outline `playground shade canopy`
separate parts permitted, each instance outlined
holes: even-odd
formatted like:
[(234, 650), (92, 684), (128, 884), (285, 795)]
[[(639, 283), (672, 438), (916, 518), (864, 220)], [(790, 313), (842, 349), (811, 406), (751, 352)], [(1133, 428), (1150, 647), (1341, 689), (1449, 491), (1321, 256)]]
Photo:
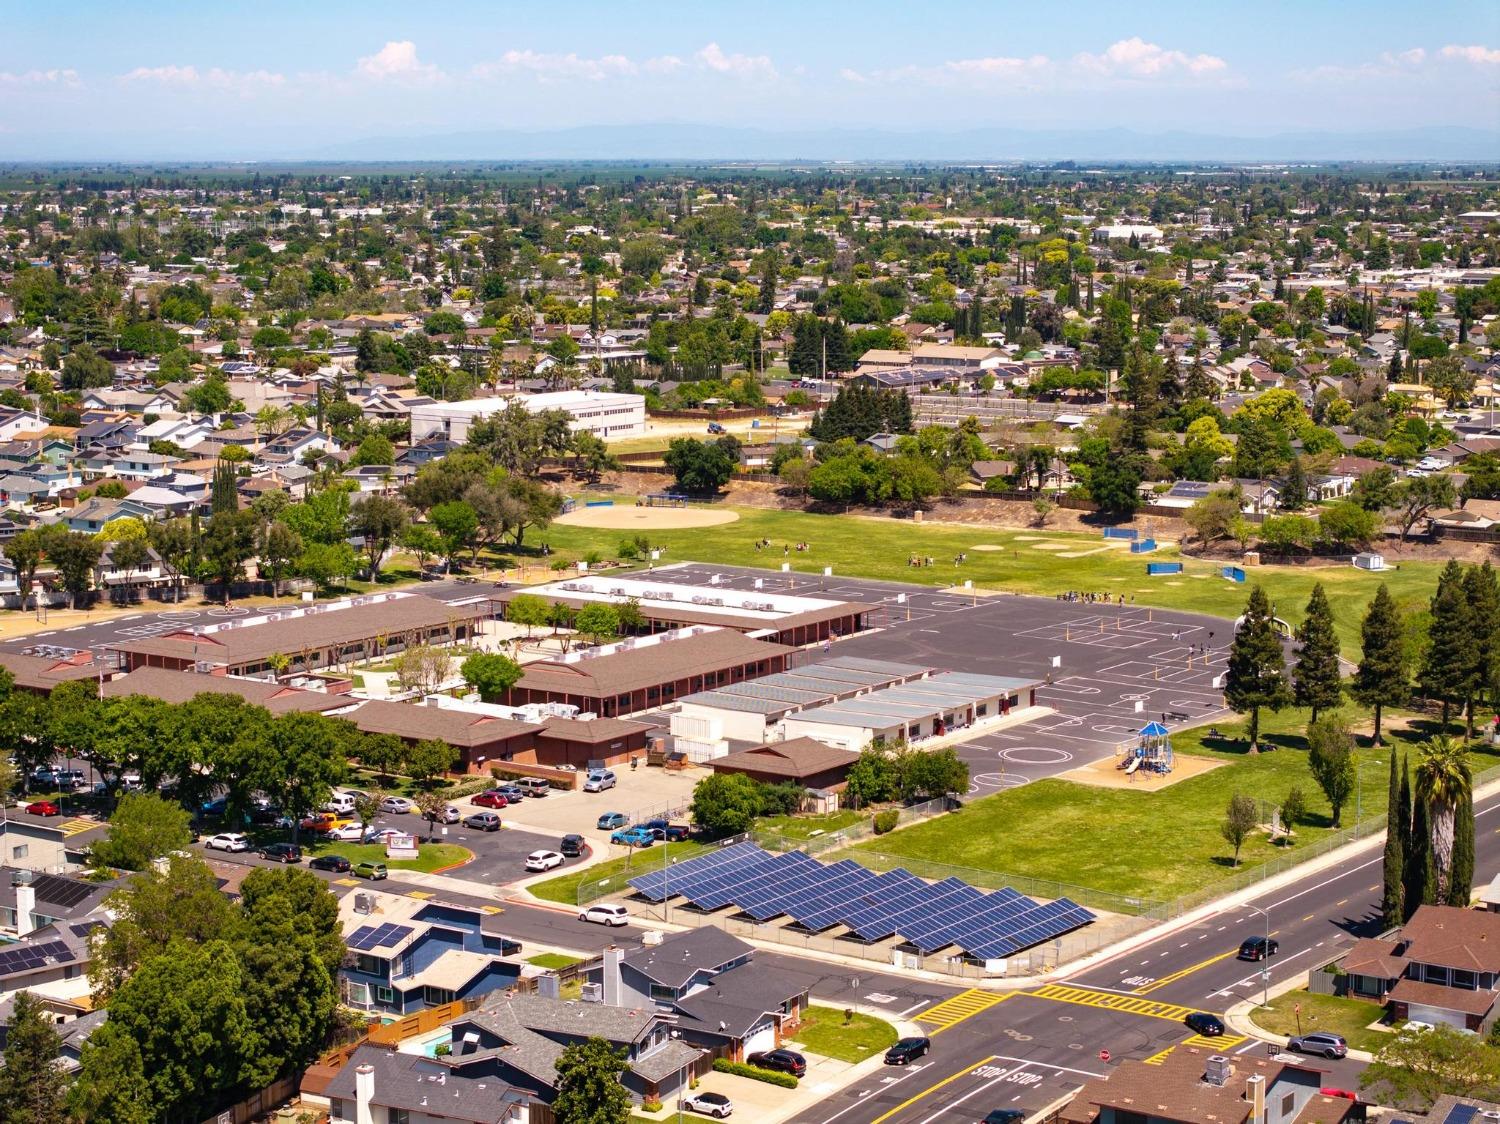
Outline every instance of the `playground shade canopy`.
[(925, 956), (956, 945), (968, 958), (989, 959), (1009, 956), (1093, 922), (1094, 914), (1064, 897), (1042, 904), (1007, 887), (988, 894), (954, 877), (930, 884), (902, 868), (880, 874), (847, 859), (827, 866), (798, 850), (774, 856), (752, 843), (741, 842), (629, 880), (636, 893), (657, 903), (677, 896), (704, 912), (730, 906), (762, 923), (785, 915), (806, 930), (817, 931), (840, 925), (861, 941), (873, 942), (895, 937), (916, 947)]
[(1169, 732), (1165, 726), (1158, 722), (1151, 722), (1139, 731), (1139, 735), (1143, 737), (1167, 737)]

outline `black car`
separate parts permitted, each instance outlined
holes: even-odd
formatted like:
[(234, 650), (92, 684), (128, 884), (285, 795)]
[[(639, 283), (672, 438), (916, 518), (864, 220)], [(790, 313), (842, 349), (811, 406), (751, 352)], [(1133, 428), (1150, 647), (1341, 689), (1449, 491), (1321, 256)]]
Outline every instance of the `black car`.
[(1276, 940), (1263, 936), (1255, 936), (1244, 939), (1239, 949), (1238, 960), (1260, 961), (1276, 955), (1279, 950), (1279, 944)]
[(558, 850), (566, 858), (580, 857), (586, 849), (586, 843), (583, 837), (577, 834), (567, 834), (559, 841)]
[(778, 1048), (768, 1051), (751, 1054), (747, 1059), (748, 1063), (759, 1068), (785, 1073), (799, 1078), (805, 1075), (807, 1068), (805, 1057), (799, 1053), (790, 1050)]
[(286, 863), (296, 863), (302, 861), (303, 855), (302, 848), (296, 844), (284, 842), (279, 842), (268, 845), (259, 849), (260, 855), (266, 859)]
[(344, 856), (336, 854), (328, 854), (315, 857), (309, 861), (309, 868), (337, 873), (348, 873), (351, 869), (351, 861)]
[(1015, 1109), (994, 1109), (984, 1117), (980, 1124), (1022, 1124), (1026, 1116), (1025, 1112)]
[(1194, 1012), (1187, 1015), (1184, 1020), (1185, 1024), (1196, 1033), (1205, 1037), (1216, 1037), (1225, 1034), (1225, 1028), (1221, 1019), (1215, 1015), (1203, 1012)]
[(930, 1052), (930, 1038), (924, 1036), (904, 1037), (886, 1051), (883, 1062), (888, 1065), (906, 1065)]
[(665, 819), (659, 818), (646, 821), (638, 826), (651, 833), (652, 837), (659, 841), (682, 841), (687, 839), (691, 833), (688, 825), (674, 824)]

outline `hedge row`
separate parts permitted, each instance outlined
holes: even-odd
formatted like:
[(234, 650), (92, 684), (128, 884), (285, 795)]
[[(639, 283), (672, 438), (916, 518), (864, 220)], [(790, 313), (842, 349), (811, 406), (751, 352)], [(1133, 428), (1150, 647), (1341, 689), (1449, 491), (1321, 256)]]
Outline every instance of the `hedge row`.
[(792, 1075), (726, 1059), (720, 1058), (713, 1061), (713, 1069), (718, 1072), (723, 1072), (761, 1081), (785, 1088), (794, 1089), (799, 1083), (797, 1078)]

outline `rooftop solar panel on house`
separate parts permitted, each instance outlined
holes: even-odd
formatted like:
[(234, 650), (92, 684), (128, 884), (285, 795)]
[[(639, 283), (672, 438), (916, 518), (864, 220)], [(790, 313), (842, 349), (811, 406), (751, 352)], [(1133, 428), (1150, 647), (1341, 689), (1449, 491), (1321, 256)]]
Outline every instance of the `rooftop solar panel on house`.
[(37, 901), (66, 908), (74, 907), (88, 898), (95, 888), (87, 883), (75, 879), (42, 873), (35, 876), (32, 883)]
[(0, 952), (0, 977), (8, 976), (36, 970), (52, 964), (73, 962), (76, 958), (68, 945), (60, 940), (10, 949)]
[(1479, 1109), (1473, 1106), (1463, 1105), (1454, 1105), (1449, 1111), (1443, 1124), (1470, 1124), (1479, 1114)]

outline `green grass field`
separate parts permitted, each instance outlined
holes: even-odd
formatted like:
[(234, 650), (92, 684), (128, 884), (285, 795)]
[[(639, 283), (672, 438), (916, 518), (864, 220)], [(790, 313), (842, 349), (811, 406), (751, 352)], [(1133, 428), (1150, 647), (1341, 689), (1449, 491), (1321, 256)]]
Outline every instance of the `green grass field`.
[[(811, 591), (824, 566), (832, 566), (835, 574), (944, 586), (971, 579), (977, 586), (1043, 595), (1079, 590), (1134, 596), (1136, 604), (1186, 610), (1233, 618), (1242, 610), (1249, 589), (1219, 577), (1221, 563), (1204, 561), (1167, 546), (1148, 556), (1131, 555), (1123, 545), (1107, 547), (1099, 534), (924, 524), (885, 518), (735, 508), (739, 521), (711, 527), (649, 533), (651, 544), (664, 549), (666, 561), (698, 561), (775, 568), (788, 561), (795, 573), (808, 575)], [(1265, 587), (1279, 615), (1294, 625), (1301, 621), (1313, 584), (1322, 582), (1328, 595), (1345, 656), (1357, 657), (1359, 622), (1374, 591), (1384, 582), (1405, 612), (1425, 610), (1441, 566), (1433, 562), (1409, 562), (1379, 574), (1346, 566), (1252, 568), (1249, 577)], [(613, 559), (626, 533), (555, 524), (535, 539), (549, 543), (555, 560), (577, 560), (592, 552)], [(1184, 561), (1183, 575), (1146, 578), (1146, 558), (1155, 561)], [(933, 567), (913, 568), (906, 563), (913, 554), (935, 558)], [(782, 555), (782, 545), (809, 542), (812, 551)], [(772, 548), (757, 552), (756, 541), (770, 539)], [(954, 556), (967, 552), (967, 562), (955, 567)], [(981, 546), (999, 546), (1001, 550), (976, 550)]]
[[(1289, 710), (1262, 717), (1262, 742), (1278, 747), (1272, 751), (1249, 755), (1239, 726), (1224, 726), (1226, 737), (1212, 738), (1202, 727), (1173, 737), (1175, 752), (1209, 757), (1223, 763), (1221, 767), (1155, 792), (1108, 789), (1057, 779), (1037, 781), (967, 803), (962, 809), (837, 853), (884, 869), (896, 864), (867, 856), (878, 854), (906, 862), (954, 864), (994, 874), (974, 878), (999, 885), (1009, 876), (1048, 880), (1145, 901), (1166, 901), (1203, 888), (1233, 874), (1233, 852), (1219, 832), (1230, 797), (1241, 793), (1277, 807), (1294, 785), (1302, 789), (1309, 811), (1309, 822), (1298, 825), (1292, 846), (1273, 843), (1266, 833), (1256, 833), (1241, 849), (1240, 866), (1251, 866), (1275, 857), (1289, 858), (1331, 833), (1331, 810), (1308, 769), (1303, 736), (1308, 712)], [(1384, 750), (1359, 749), (1359, 808), (1365, 818), (1382, 815), (1386, 807), (1390, 744), (1406, 748), (1432, 733), (1423, 725), (1391, 735)], [(1500, 762), (1500, 756), (1475, 752), (1470, 762), (1475, 773)], [(1352, 799), (1342, 815), (1345, 828), (1356, 822), (1356, 802)]]
[(541, 969), (556, 970), (569, 967), (582, 962), (584, 958), (557, 953), (542, 953), (526, 958), (526, 962)]
[(637, 874), (662, 868), (663, 862), (692, 857), (709, 849), (702, 844), (691, 842), (659, 844), (635, 851), (631, 854), (577, 869), (567, 874), (533, 884), (529, 888), (530, 893), (539, 898), (571, 905), (578, 902), (579, 886), (607, 879), (619, 883), (618, 888), (623, 890), (625, 880)]
[(1391, 1032), (1367, 1029), (1382, 1016), (1382, 1008), (1375, 1004), (1354, 999), (1316, 995), (1300, 989), (1272, 998), (1269, 1011), (1256, 1005), (1250, 1012), (1251, 1020), (1262, 1029), (1287, 1036), (1323, 1031), (1342, 1034), (1352, 1049), (1376, 1052), (1392, 1040)]
[(390, 870), (408, 870), (430, 872), (465, 861), (473, 855), (469, 850), (456, 844), (436, 843), (419, 843), (419, 858), (412, 860), (395, 860), (386, 858), (384, 844), (362, 844), (332, 842), (312, 845), (309, 849), (311, 854), (340, 854), (353, 863), (366, 861), (384, 863)]
[(846, 1023), (843, 1011), (829, 1007), (813, 1005), (806, 1010), (803, 1022), (792, 1042), (812, 1053), (847, 1062), (854, 1063), (883, 1052), (898, 1040), (897, 1030), (887, 1021), (859, 1012), (851, 1012), (851, 1017)]

